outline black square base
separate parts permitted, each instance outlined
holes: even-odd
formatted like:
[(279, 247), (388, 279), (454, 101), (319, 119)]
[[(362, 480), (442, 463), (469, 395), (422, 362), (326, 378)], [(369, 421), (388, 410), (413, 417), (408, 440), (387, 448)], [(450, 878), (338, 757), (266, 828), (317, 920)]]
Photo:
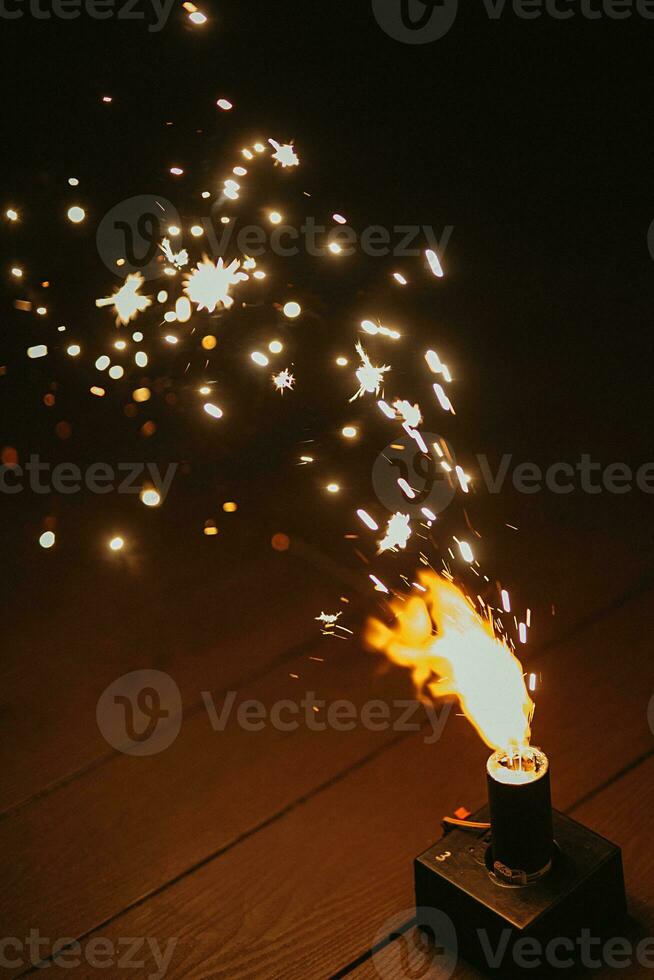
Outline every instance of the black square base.
[[(614, 930), (627, 913), (621, 852), (618, 847), (573, 820), (555, 811), (553, 816), (556, 851), (551, 872), (533, 884), (518, 888), (498, 883), (489, 872), (485, 861), (491, 832), (454, 829), (414, 861), (416, 903), (419, 925), (427, 934), (436, 931), (435, 942), (452, 952), (452, 945), (457, 946), (456, 953), (491, 976), (514, 977), (548, 977), (564, 975), (588, 958), (588, 942), (595, 958), (601, 948), (598, 941), (617, 935)], [(488, 811), (486, 807), (470, 819), (487, 823)]]

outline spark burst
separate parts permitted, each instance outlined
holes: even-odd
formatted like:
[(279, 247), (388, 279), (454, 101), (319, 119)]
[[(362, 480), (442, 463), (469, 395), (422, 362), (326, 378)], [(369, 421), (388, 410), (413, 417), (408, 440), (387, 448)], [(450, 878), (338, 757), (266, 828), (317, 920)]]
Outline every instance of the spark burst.
[(197, 311), (205, 310), (211, 314), (219, 304), (228, 310), (232, 307), (234, 300), (229, 291), (231, 287), (239, 284), (242, 280), (242, 276), (238, 272), (240, 265), (240, 260), (233, 260), (227, 267), (220, 257), (215, 264), (205, 254), (184, 284), (185, 292), (191, 301), (197, 304)]
[(279, 391), (283, 394), (285, 389), (293, 390), (295, 383), (295, 379), (287, 367), (279, 373), (271, 375), (275, 389)]
[(412, 532), (410, 524), (410, 516), (399, 513), (395, 513), (389, 520), (384, 538), (378, 543), (378, 553), (382, 553), (388, 551), (396, 551), (400, 549), (404, 550), (411, 536)]
[(281, 145), (273, 139), (269, 139), (269, 142), (275, 151), (272, 156), (276, 164), (279, 163), (283, 168), (299, 166), (300, 161), (298, 156), (292, 143)]
[(140, 295), (139, 291), (145, 282), (143, 276), (137, 272), (128, 275), (123, 285), (110, 296), (95, 300), (98, 308), (113, 306), (116, 314), (116, 325), (126, 325), (151, 305), (152, 301), (150, 297)]
[(359, 388), (349, 401), (352, 402), (361, 397), (367, 393), (379, 395), (384, 381), (384, 374), (391, 370), (390, 366), (386, 365), (379, 367), (373, 365), (360, 342), (356, 343), (356, 350), (361, 360), (361, 364), (355, 373), (359, 384)]

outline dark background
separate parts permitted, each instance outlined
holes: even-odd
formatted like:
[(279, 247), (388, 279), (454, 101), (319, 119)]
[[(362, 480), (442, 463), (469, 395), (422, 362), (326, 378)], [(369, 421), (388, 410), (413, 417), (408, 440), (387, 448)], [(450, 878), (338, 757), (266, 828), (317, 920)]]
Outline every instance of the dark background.
[[(55, 459), (144, 458), (139, 426), (121, 416), (131, 381), (100, 405), (86, 395), (93, 372), (65, 359), (27, 364), (24, 343), (42, 340), (58, 318), (73, 323), (77, 340), (109, 335), (109, 313), (94, 310), (93, 300), (114, 287), (95, 250), (94, 227), (108, 208), (134, 193), (165, 193), (191, 214), (183, 186), (169, 179), (167, 169), (177, 163), (193, 175), (186, 189), (214, 188), (235, 162), (234, 149), (255, 138), (296, 139), (303, 165), (293, 179), (297, 202), (304, 188), (314, 196), (306, 211), (325, 216), (341, 210), (357, 227), (416, 223), (455, 227), (444, 260), (446, 279), (401, 292), (389, 285), (390, 270), (419, 260), (354, 259), (348, 268), (297, 260), (270, 299), (298, 294), (309, 311), (303, 369), (316, 372), (316, 392), (271, 403), (270, 395), (248, 389), (242, 425), (218, 442), (185, 398), (180, 363), (163, 360), (152, 371), (172, 384), (179, 402), (149, 406), (161, 424), (144, 457), (187, 462), (187, 476), (175, 484), (169, 507), (196, 530), (231, 495), (259, 481), (296, 481), (289, 468), (302, 438), (319, 438), (325, 446), (343, 414), (351, 380), (340, 390), (311, 365), (312, 352), (351, 344), (353, 314), (378, 308), (410, 325), (418, 353), (432, 340), (457, 377), (455, 437), (461, 459), (474, 467), (474, 453), (513, 453), (516, 461), (576, 462), (584, 452), (602, 463), (650, 461), (652, 272), (646, 234), (654, 217), (651, 124), (653, 96), (650, 73), (654, 20), (519, 20), (511, 11), (491, 22), (480, 3), (464, 5), (450, 34), (433, 44), (409, 46), (389, 38), (376, 23), (369, 2), (324, 4), (255, 0), (201, 6), (211, 23), (195, 29), (177, 5), (162, 33), (150, 33), (142, 21), (3, 20), (3, 210), (15, 201), (26, 215), (19, 229), (3, 223), (2, 358), (10, 370), (0, 381), (0, 443)], [(587, 532), (611, 526), (636, 550), (647, 545), (650, 499), (636, 490), (627, 495), (507, 497), (491, 500), (491, 521), (528, 524), (537, 538), (553, 520)], [(25, 495), (1, 501), (8, 561), (34, 575), (21, 555), (34, 552), (39, 523), (47, 512), (73, 511), (65, 547), (77, 547), (74, 519), (103, 532), (108, 512), (133, 523), (147, 520), (134, 500), (35, 500)], [(50, 327), (11, 308), (18, 289), (5, 272), (19, 258), (36, 281), (50, 279)], [(275, 498), (269, 529), (293, 525), (291, 501)], [(307, 502), (304, 517), (318, 532), (330, 526), (330, 514)], [(88, 221), (74, 230), (65, 220), (66, 207), (78, 200), (87, 208)], [(64, 416), (74, 428), (64, 448), (51, 433)], [(53, 380), (58, 387), (56, 418), (40, 401)], [(159, 537), (175, 533), (162, 510), (152, 517)], [(214, 105), (222, 95), (236, 103), (233, 113), (220, 113)], [(381, 442), (359, 457), (364, 475)], [(82, 183), (73, 190), (65, 182), (73, 173)], [(200, 501), (189, 513), (186, 493)]]

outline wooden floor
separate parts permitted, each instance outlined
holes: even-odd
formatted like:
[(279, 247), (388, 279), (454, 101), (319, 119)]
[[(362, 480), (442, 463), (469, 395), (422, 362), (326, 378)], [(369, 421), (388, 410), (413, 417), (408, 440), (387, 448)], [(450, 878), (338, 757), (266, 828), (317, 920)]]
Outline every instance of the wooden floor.
[[(229, 691), (267, 705), (310, 695), (322, 702), (410, 698), (407, 676), (362, 651), (356, 640), (339, 642), (321, 637), (314, 618), (336, 596), (334, 570), (298, 542), (287, 552), (243, 556), (236, 539), (193, 559), (192, 567), (166, 565), (150, 555), (136, 577), (101, 568), (88, 583), (62, 566), (42, 597), (23, 586), (14, 598), (14, 616), (4, 624), (1, 708), (4, 748), (0, 827), (2, 936), (78, 940), (84, 949), (101, 937), (117, 945), (132, 936), (156, 940), (160, 948), (175, 940), (166, 975), (171, 978), (262, 978), (404, 977), (389, 931), (412, 918), (412, 858), (440, 836), (440, 819), (463, 804), (472, 810), (483, 802), (485, 749), (465, 721), (452, 713), (438, 742), (429, 745), (430, 726), (414, 732), (355, 730), (281, 732), (267, 723), (260, 731), (246, 731), (231, 718), (223, 732), (213, 730), (202, 692), (211, 692), (218, 710)], [(651, 554), (621, 545), (612, 533), (570, 536), (566, 529), (551, 528), (545, 546), (529, 559), (532, 587), (556, 598), (557, 615), (539, 624), (528, 667), (541, 674), (534, 739), (551, 757), (555, 806), (622, 845), (634, 928), (654, 931), (654, 735), (648, 723), (648, 706), (654, 692), (654, 567)], [(99, 732), (95, 711), (102, 692), (122, 674), (147, 668), (170, 674), (180, 690), (184, 711), (180, 733), (167, 750), (139, 758), (114, 749)], [(146, 946), (133, 956), (146, 962), (126, 975), (138, 978), (159, 975)], [(5, 976), (41, 972), (24, 957)], [(95, 977), (99, 972), (83, 960), (72, 976)], [(103, 975), (118, 978), (125, 972), (114, 964)], [(455, 976), (476, 976), (461, 962)], [(48, 975), (65, 968), (55, 960)]]

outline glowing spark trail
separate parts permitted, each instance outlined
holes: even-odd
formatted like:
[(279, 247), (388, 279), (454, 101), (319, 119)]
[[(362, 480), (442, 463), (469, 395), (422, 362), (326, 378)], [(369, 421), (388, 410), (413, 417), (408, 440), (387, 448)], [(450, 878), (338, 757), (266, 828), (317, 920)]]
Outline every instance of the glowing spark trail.
[(441, 278), (445, 275), (444, 274), (439, 258), (435, 251), (428, 249), (425, 254), (431, 270), (436, 277)]

